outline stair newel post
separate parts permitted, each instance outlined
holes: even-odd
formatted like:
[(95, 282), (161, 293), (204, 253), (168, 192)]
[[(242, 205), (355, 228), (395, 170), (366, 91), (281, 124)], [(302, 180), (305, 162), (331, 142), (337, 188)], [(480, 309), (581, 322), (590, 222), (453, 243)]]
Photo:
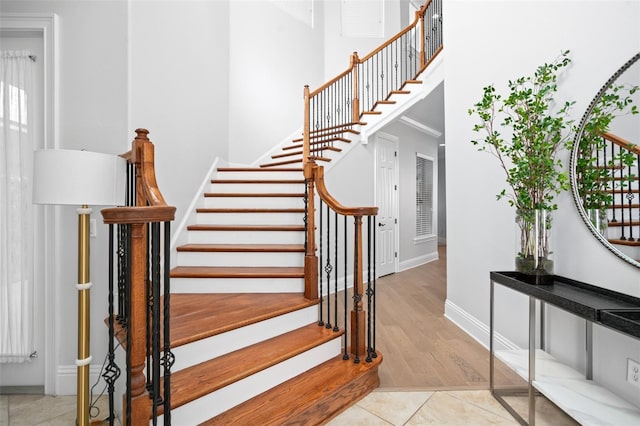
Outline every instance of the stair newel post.
[(351, 312), (351, 346), (354, 357), (354, 362), (359, 364), (360, 360), (359, 356), (364, 353), (365, 347), (365, 315), (362, 298), (363, 292), (363, 272), (362, 249), (362, 216), (357, 214), (354, 218), (354, 270), (353, 274), (354, 278), (353, 287), (353, 308)]
[(304, 163), (304, 175), (306, 183), (306, 195), (305, 218), (306, 233), (305, 260), (304, 269), (305, 267), (305, 290), (304, 297), (310, 300), (314, 300), (318, 298), (318, 259), (316, 255), (315, 232), (315, 194), (314, 185), (315, 173), (319, 167), (315, 163), (308, 161)]
[(351, 56), (351, 64), (353, 80), (353, 88), (352, 111), (352, 123), (358, 123), (360, 114), (359, 97), (359, 79), (358, 66), (360, 62), (357, 52), (354, 52)]
[[(146, 271), (147, 265), (146, 254), (147, 248), (146, 223), (131, 223), (131, 270), (130, 309), (127, 326), (127, 331), (130, 335), (130, 345), (127, 349), (130, 355), (130, 362), (131, 382), (130, 386), (131, 402), (130, 411), (131, 415), (130, 424), (136, 425), (148, 424), (151, 407), (151, 401), (148, 395), (144, 373), (147, 352), (146, 335), (147, 326)], [(126, 407), (127, 398), (124, 398), (124, 406)]]
[(419, 19), (420, 37), (420, 65), (419, 69), (425, 66), (426, 62), (425, 43), (426, 36), (425, 31), (426, 31), (425, 24), (426, 4), (420, 10), (415, 13)]

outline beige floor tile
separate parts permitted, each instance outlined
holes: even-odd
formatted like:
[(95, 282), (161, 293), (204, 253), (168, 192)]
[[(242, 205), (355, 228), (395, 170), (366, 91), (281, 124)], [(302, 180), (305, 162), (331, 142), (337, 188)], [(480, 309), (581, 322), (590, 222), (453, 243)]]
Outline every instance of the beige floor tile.
[(11, 395), (9, 398), (9, 421), (11, 426), (30, 426), (39, 425), (66, 414), (75, 412), (76, 400), (75, 396), (66, 396), (58, 397), (39, 395)]
[(405, 424), (433, 394), (433, 392), (416, 392), (406, 391), (394, 392), (374, 391), (357, 404), (360, 407), (396, 426), (401, 426)]
[(516, 421), (509, 416), (507, 412), (505, 417), (496, 414), (490, 411), (452, 396), (447, 392), (437, 392), (429, 399), (409, 422), (406, 422), (407, 426), (415, 426), (436, 425), (440, 426), (457, 425), (519, 425)]
[(390, 426), (391, 424), (357, 405), (356, 404), (329, 422), (326, 426)]
[(447, 392), (447, 395), (460, 400), (467, 404), (471, 404), (477, 407), (491, 412), (492, 413), (511, 420), (513, 417), (508, 412), (493, 396), (490, 391), (486, 390), (481, 391), (455, 391)]
[[(554, 404), (546, 398), (542, 396), (536, 398), (536, 425), (541, 426), (574, 426), (579, 424)], [(528, 416), (528, 398), (512, 398), (507, 400), (512, 407), (519, 413), (524, 413)]]

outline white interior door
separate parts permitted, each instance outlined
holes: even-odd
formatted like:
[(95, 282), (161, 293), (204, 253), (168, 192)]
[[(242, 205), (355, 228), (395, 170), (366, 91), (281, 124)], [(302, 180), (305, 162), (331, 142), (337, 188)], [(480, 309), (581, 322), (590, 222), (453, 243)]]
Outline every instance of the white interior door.
[(376, 204), (379, 208), (376, 230), (376, 276), (382, 276), (397, 272), (398, 241), (397, 237), (398, 199), (398, 139), (390, 135), (378, 133), (376, 139)]
[[(43, 207), (34, 205), (34, 239), (33, 243), (34, 251), (33, 255), (34, 281), (34, 346), (36, 352), (30, 362), (15, 364), (0, 364), (0, 386), (43, 386), (45, 382), (45, 322), (45, 302), (44, 297), (46, 293), (44, 283), (44, 252)], [(3, 30), (0, 36), (2, 50), (29, 50), (35, 57), (33, 93), (31, 98), (33, 102), (33, 117), (28, 118), (34, 122), (35, 135), (32, 139), (34, 145), (32, 150), (44, 148), (44, 60), (44, 43), (42, 33), (27, 31), (7, 31)]]

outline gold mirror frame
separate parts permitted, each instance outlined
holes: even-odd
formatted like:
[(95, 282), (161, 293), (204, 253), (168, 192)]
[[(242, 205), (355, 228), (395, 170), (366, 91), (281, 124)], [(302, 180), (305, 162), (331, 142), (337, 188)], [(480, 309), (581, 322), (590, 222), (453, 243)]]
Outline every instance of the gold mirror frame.
[[(593, 99), (582, 118), (575, 137), (571, 154), (570, 165), (570, 176), (572, 192), (575, 204), (582, 219), (590, 231), (605, 247), (619, 258), (640, 269), (640, 262), (632, 258), (621, 251), (611, 243), (598, 231), (592, 221), (589, 217), (581, 198), (578, 187), (577, 167), (580, 150), (580, 142), (583, 137), (586, 125), (589, 121), (594, 109), (611, 86), (630, 68), (635, 64), (640, 62), (640, 53), (637, 53), (619, 69), (610, 78), (602, 87)], [(634, 238), (640, 242), (640, 234)], [(640, 198), (640, 194), (636, 194), (636, 198)], [(640, 129), (640, 119), (638, 125)], [(637, 84), (640, 85), (640, 79)]]

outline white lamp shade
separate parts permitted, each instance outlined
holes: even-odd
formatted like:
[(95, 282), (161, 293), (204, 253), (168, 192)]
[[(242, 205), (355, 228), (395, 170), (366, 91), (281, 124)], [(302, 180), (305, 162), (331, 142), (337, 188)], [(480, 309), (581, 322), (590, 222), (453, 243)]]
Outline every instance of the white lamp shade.
[(86, 151), (50, 149), (34, 151), (33, 204), (73, 205), (124, 205), (126, 178), (126, 160), (120, 156)]

